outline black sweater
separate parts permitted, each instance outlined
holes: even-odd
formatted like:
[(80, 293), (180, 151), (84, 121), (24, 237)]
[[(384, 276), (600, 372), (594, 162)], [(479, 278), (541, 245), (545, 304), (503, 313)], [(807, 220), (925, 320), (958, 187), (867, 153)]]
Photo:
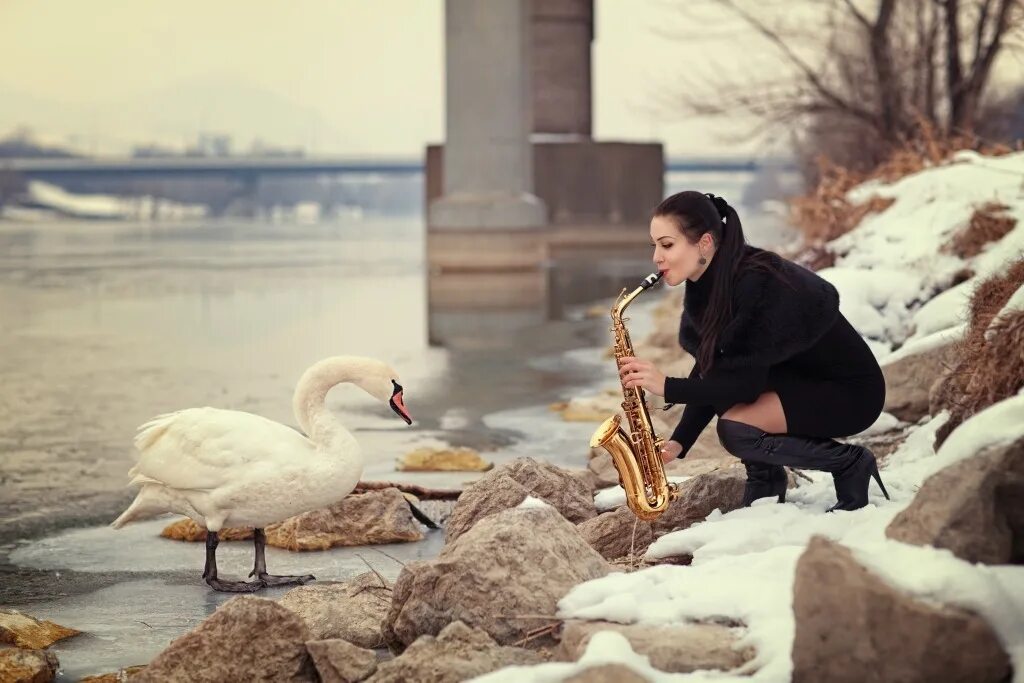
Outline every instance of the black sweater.
[[(797, 369), (812, 376), (837, 379), (849, 372), (861, 372), (857, 364), (839, 366), (831, 360), (843, 358), (846, 348), (864, 349), (864, 343), (838, 310), (838, 293), (832, 285), (807, 269), (770, 254), (779, 275), (752, 268), (743, 269), (736, 275), (732, 301), (732, 317), (719, 336), (713, 365), (709, 373), (701, 373), (696, 366), (687, 378), (666, 378), (665, 402), (687, 404), (671, 439), (683, 445), (682, 455), (686, 454), (711, 419), (739, 403), (752, 402), (767, 389), (772, 372), (784, 369)], [(684, 349), (696, 357), (700, 341), (700, 324), (708, 301), (714, 269), (718, 266), (718, 259), (713, 259), (708, 269), (697, 282), (687, 281), (680, 327), (680, 342)], [(745, 247), (750, 252), (760, 252), (755, 247)], [(864, 362), (875, 363), (873, 357)]]

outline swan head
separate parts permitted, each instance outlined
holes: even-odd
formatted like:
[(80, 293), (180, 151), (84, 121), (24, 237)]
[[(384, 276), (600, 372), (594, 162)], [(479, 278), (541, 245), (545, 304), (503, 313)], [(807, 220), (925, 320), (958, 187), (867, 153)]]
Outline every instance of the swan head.
[(372, 358), (357, 356), (335, 356), (319, 361), (305, 371), (296, 388), (293, 407), (297, 419), (306, 433), (310, 433), (310, 419), (314, 411), (321, 409), (330, 389), (341, 383), (353, 383), (378, 400), (387, 403), (398, 416), (411, 426), (412, 420), (404, 403), (403, 389), (397, 372), (385, 363)]

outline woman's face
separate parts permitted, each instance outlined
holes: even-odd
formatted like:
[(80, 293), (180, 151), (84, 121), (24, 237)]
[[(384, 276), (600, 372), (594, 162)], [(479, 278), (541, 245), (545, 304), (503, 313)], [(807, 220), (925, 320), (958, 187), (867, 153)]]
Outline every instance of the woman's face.
[(676, 286), (688, 279), (697, 280), (706, 269), (707, 265), (700, 265), (699, 260), (702, 255), (710, 262), (713, 251), (711, 247), (713, 243), (709, 233), (705, 233), (697, 244), (690, 243), (680, 231), (673, 219), (663, 216), (655, 216), (651, 221), (650, 228), (651, 244), (654, 249), (653, 262), (663, 276), (663, 281), (670, 286)]

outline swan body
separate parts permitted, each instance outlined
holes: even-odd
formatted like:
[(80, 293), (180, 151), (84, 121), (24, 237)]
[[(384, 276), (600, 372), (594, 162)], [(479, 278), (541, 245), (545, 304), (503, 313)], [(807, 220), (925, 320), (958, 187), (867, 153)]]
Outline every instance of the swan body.
[[(214, 550), (217, 532), (226, 527), (264, 527), (301, 513), (330, 506), (351, 493), (362, 475), (363, 457), (357, 441), (325, 407), (326, 396), (333, 387), (343, 383), (355, 384), (377, 399), (388, 402), (394, 411), (411, 425), (396, 372), (382, 362), (365, 357), (339, 356), (322, 360), (306, 370), (296, 387), (293, 399), (294, 415), (309, 437), (285, 425), (251, 413), (207, 407), (191, 408), (155, 417), (139, 427), (134, 442), (139, 454), (137, 464), (130, 470), (131, 484), (142, 486), (133, 503), (111, 524), (114, 528), (169, 512), (188, 516), (212, 533)], [(257, 561), (262, 552), (257, 540)], [(210, 543), (208, 538), (208, 572), (210, 560)]]

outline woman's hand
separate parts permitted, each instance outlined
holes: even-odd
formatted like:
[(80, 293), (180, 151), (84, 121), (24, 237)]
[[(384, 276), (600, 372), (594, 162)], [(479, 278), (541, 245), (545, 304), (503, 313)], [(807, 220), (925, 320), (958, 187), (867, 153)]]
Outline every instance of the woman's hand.
[(664, 443), (660, 456), (663, 464), (667, 464), (678, 457), (682, 451), (682, 444), (676, 441), (671, 440)]
[(649, 362), (640, 360), (634, 357), (623, 357), (619, 362), (620, 377), (623, 387), (628, 388), (640, 387), (658, 396), (664, 396), (665, 384), (666, 377)]

